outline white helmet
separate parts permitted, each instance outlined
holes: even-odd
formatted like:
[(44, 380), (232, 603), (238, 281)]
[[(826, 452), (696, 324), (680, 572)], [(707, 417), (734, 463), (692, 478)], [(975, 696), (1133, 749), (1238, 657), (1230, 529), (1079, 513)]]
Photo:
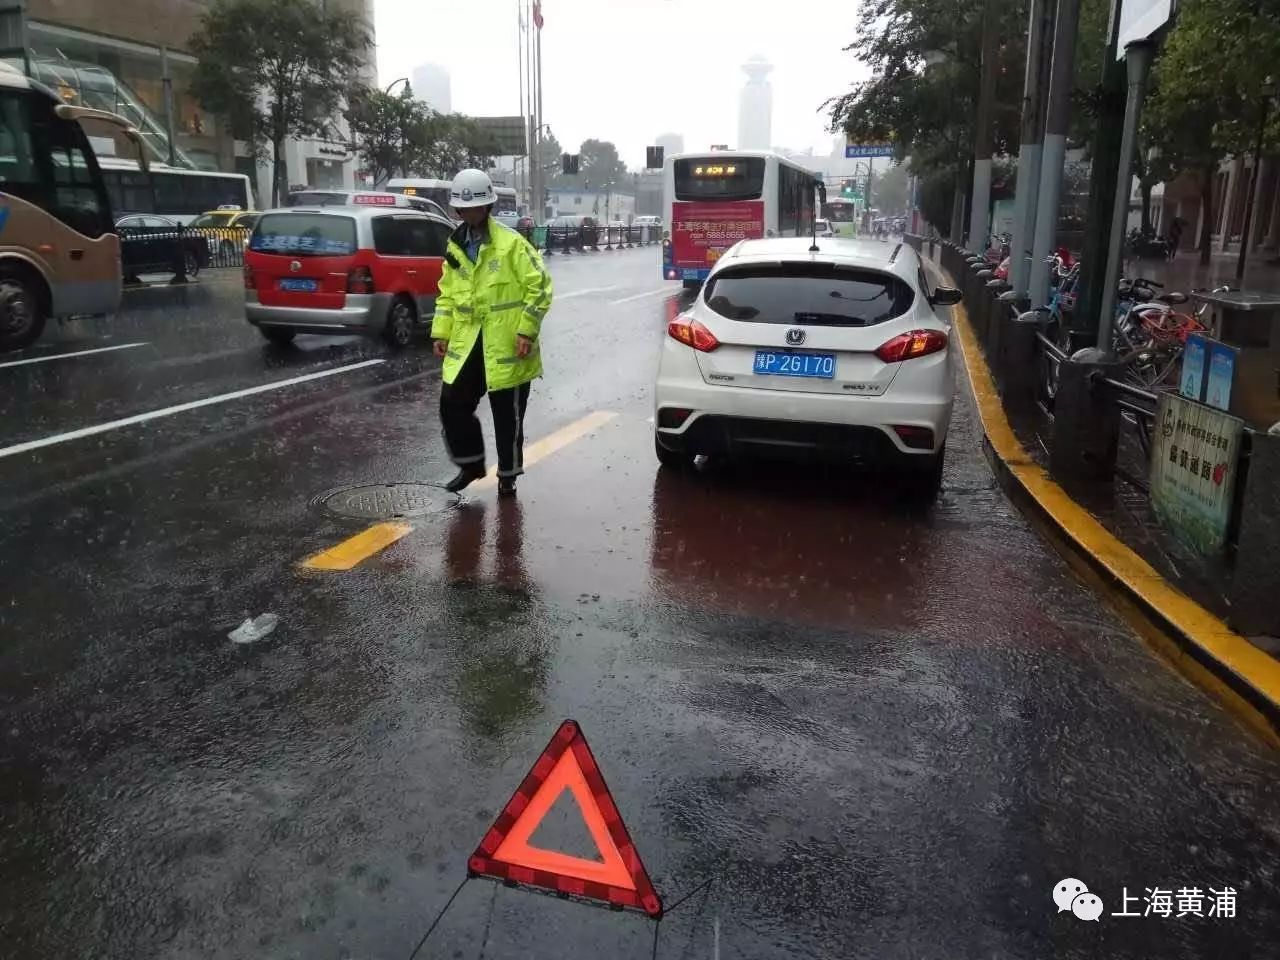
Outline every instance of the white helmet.
[(496, 199), (490, 178), (484, 171), (472, 168), (463, 170), (456, 175), (451, 185), (450, 202), (453, 208), (467, 208), (494, 204)]

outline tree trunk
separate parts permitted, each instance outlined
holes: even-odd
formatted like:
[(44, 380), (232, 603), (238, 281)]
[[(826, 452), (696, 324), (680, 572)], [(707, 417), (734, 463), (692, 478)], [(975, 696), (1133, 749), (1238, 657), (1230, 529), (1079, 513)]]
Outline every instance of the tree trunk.
[(287, 157), (284, 151), (284, 136), (276, 132), (273, 136), (273, 206), (281, 206), (287, 197), (288, 191), (288, 170)]
[(1145, 179), (1140, 181), (1141, 211), (1141, 231), (1145, 235), (1153, 232), (1151, 220), (1151, 197), (1154, 184)]
[(1201, 185), (1201, 218), (1202, 228), (1199, 243), (1199, 264), (1204, 265), (1209, 264), (1211, 257), (1213, 221), (1213, 183), (1217, 168), (1217, 163), (1211, 165), (1207, 165), (1202, 172)]

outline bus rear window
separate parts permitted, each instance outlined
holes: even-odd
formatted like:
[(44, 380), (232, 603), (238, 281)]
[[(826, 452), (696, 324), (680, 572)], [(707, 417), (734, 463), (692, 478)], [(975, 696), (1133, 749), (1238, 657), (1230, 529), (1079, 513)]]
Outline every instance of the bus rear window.
[(713, 156), (704, 158), (686, 158), (674, 161), (674, 182), (675, 200), (738, 200), (759, 199), (763, 188), (765, 159), (757, 157), (740, 157)]
[(909, 310), (914, 300), (914, 294), (909, 284), (895, 276), (875, 271), (843, 267), (827, 263), (798, 262), (766, 264), (727, 269), (709, 280), (704, 293), (705, 301), (714, 312), (730, 319), (749, 322), (841, 326), (871, 326), (900, 316)]
[(354, 253), (356, 249), (356, 224), (353, 218), (313, 213), (280, 213), (263, 215), (250, 238), (249, 249), (256, 252), (298, 256), (339, 256)]

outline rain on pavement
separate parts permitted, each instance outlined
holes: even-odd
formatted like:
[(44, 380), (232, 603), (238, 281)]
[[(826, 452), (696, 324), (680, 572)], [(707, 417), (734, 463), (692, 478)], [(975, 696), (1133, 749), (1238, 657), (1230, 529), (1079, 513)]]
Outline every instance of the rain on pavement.
[[(546, 377), (535, 384), (526, 430), (531, 443), (598, 413), (594, 427), (531, 465), (514, 503), (483, 487), (411, 523), (411, 533), (348, 572), (302, 570), (299, 562), (368, 526), (317, 509), (317, 496), (352, 484), (441, 481), (449, 472), (437, 423), (438, 365), (423, 346), (396, 356), (374, 341), (301, 337), (292, 349), (265, 346), (242, 319), (238, 284), (207, 275), (196, 286), (135, 291), (115, 319), (65, 325), (25, 352), (0, 358), (0, 927), (4, 957), (404, 958), (465, 874), (466, 859), (563, 717), (581, 722), (650, 874), (668, 902), (715, 878), (660, 924), (659, 957), (711, 957), (717, 925), (720, 957), (846, 958), (1265, 957), (1280, 926), (1277, 756), (1203, 693), (1172, 673), (1057, 556), (994, 486), (966, 382), (960, 381), (942, 495), (931, 509), (902, 502), (891, 477), (789, 468), (721, 467), (691, 475), (660, 474), (652, 453), (650, 382), (676, 291), (663, 289), (653, 248), (550, 260), (559, 296), (544, 329)], [(421, 957), (649, 957), (653, 925), (643, 919), (479, 882), (466, 884)], [(1111, 917), (1148, 886), (1237, 889), (1235, 918)], [(1062, 877), (1081, 878), (1106, 904), (1099, 924), (1059, 916), (1050, 892)], [(243, 618), (274, 612), (280, 626), (259, 644), (233, 645), (226, 636)], [(68, 439), (64, 434), (212, 398), (218, 401)], [(328, 373), (244, 396), (252, 387)]]

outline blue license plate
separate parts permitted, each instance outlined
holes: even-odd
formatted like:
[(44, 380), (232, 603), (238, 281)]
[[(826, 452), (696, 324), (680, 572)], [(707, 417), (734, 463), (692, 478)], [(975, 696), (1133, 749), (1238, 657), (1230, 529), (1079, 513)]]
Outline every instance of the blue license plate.
[(284, 278), (279, 281), (279, 289), (285, 291), (314, 292), (317, 290), (318, 284), (315, 279), (291, 278)]
[(766, 351), (761, 350), (756, 352), (753, 372), (757, 374), (832, 379), (835, 371), (835, 358), (833, 354), (821, 353), (793, 353)]

